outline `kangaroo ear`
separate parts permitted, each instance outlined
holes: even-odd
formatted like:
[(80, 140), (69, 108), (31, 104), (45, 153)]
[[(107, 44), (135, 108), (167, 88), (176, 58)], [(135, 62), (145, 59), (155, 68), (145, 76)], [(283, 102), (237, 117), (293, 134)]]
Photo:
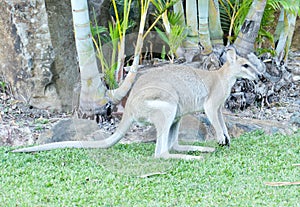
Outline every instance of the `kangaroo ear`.
[(229, 47), (227, 50), (226, 55), (227, 61), (231, 64), (235, 63), (237, 57), (236, 56), (236, 51), (233, 47)]

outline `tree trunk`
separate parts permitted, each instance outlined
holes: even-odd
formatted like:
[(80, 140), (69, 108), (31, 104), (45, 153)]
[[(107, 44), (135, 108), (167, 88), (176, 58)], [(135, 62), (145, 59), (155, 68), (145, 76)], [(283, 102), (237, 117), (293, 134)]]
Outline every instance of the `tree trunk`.
[(282, 62), (286, 63), (290, 46), (292, 41), (292, 38), (294, 33), (296, 20), (298, 11), (294, 14), (292, 13), (288, 13), (282, 9), (278, 22), (275, 33), (275, 42), (277, 43), (276, 48), (276, 63), (278, 67)]
[(224, 35), (223, 32), (221, 25), (219, 9), (219, 5), (218, 0), (209, 0), (209, 29), (211, 41), (214, 47), (219, 45), (223, 46), (224, 45), (223, 36)]
[(80, 96), (80, 101), (79, 106), (81, 111), (86, 114), (89, 115), (101, 113), (104, 105), (109, 101), (104, 98), (106, 90), (106, 86), (102, 83), (100, 74), (98, 70), (97, 61), (92, 39), (90, 27), (90, 22), (87, 1), (85, 0), (71, 0), (73, 19), (76, 46), (79, 64), (80, 70), (81, 89)]
[[(209, 55), (212, 51), (212, 46), (211, 42), (208, 21), (208, 16), (209, 0), (186, 0), (185, 3), (185, 16), (184, 14), (182, 1), (177, 2), (174, 6), (174, 12), (182, 14), (183, 17), (185, 17), (185, 22), (188, 29), (188, 34), (186, 38), (183, 42), (182, 47), (176, 52), (177, 56), (181, 56), (185, 58), (187, 62), (191, 62), (195, 56), (199, 55), (201, 51), (203, 55)], [(199, 48), (199, 44), (200, 42), (204, 49), (202, 52)]]
[(199, 37), (198, 33), (197, 6), (197, 0), (187, 0), (186, 3), (186, 17), (185, 15), (186, 23), (187, 25), (189, 30), (188, 34), (187, 39), (183, 44), (183, 47), (188, 48), (197, 48), (198, 46)]
[(234, 43), (234, 45), (238, 51), (239, 55), (246, 57), (248, 53), (254, 52), (254, 46), (260, 27), (261, 20), (263, 16), (264, 11), (266, 4), (266, 0), (254, 0), (249, 11), (240, 31), (237, 38)]
[(198, 22), (199, 20), (199, 32), (200, 42), (204, 48), (204, 49), (202, 52), (203, 55), (207, 55), (211, 53), (212, 51), (212, 46), (210, 38), (210, 33), (208, 25), (208, 18), (209, 4), (209, 0), (198, 0), (198, 7), (199, 17)]

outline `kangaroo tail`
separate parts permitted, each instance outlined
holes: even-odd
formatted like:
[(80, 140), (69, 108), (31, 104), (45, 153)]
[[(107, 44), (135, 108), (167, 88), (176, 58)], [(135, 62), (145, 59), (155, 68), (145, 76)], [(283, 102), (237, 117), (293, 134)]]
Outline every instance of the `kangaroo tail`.
[[(30, 152), (45, 151), (62, 148), (108, 148), (114, 145), (121, 140), (131, 125), (132, 121), (129, 117), (129, 119), (123, 116), (123, 118), (119, 125), (119, 126), (114, 134), (113, 134), (109, 137), (103, 140), (91, 141), (67, 141), (50, 143), (37, 146), (30, 147), (13, 150), (12, 152)], [(93, 138), (97, 137), (97, 131), (88, 136)]]

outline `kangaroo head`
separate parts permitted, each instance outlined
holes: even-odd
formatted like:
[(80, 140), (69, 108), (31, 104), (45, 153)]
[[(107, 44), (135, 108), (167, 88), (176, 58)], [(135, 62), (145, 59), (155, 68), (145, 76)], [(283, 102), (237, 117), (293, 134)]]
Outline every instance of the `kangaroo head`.
[(264, 71), (260, 70), (247, 59), (239, 56), (237, 55), (235, 49), (233, 48), (231, 48), (227, 50), (227, 55), (226, 55), (229, 66), (232, 73), (233, 71), (234, 76), (237, 78), (243, 78), (251, 80), (254, 80), (258, 78)]

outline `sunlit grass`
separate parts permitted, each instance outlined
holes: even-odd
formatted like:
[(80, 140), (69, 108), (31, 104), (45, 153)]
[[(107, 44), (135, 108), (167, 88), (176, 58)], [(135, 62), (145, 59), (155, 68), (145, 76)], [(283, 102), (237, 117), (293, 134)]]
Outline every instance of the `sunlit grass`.
[[(299, 206), (300, 185), (273, 187), (265, 185), (266, 182), (285, 181), (300, 181), (300, 167), (292, 165), (300, 162), (300, 132), (290, 136), (275, 135), (270, 137), (258, 132), (255, 133), (247, 134), (237, 139), (233, 139), (231, 148), (218, 148), (216, 152), (211, 154), (206, 154), (204, 161), (161, 160), (153, 158), (154, 144), (137, 144), (123, 145), (119, 144), (107, 150), (81, 150), (73, 149), (57, 150), (32, 154), (23, 154), (5, 153), (12, 148), (0, 147), (1, 158), (0, 163), (0, 198), (1, 206)], [(217, 146), (213, 142), (208, 142), (204, 145)]]

